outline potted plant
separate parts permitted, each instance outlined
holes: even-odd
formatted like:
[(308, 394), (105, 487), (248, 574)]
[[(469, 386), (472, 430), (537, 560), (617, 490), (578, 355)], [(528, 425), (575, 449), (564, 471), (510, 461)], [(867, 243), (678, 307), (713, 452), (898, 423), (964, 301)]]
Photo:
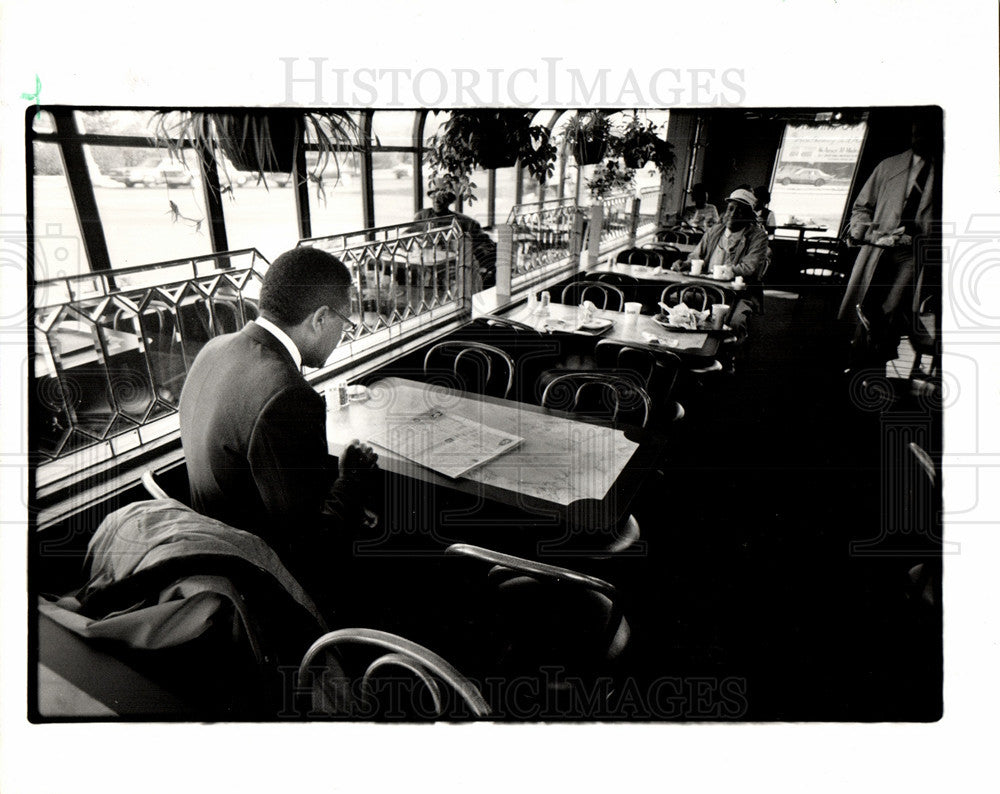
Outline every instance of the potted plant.
[(632, 117), (617, 134), (612, 135), (610, 148), (613, 155), (621, 158), (627, 168), (640, 169), (648, 162), (653, 162), (661, 174), (669, 174), (674, 168), (675, 159), (672, 145), (657, 134), (657, 127), (649, 120), (640, 120), (637, 112)]
[(279, 109), (242, 109), (231, 111), (159, 111), (154, 117), (156, 144), (166, 146), (172, 156), (184, 161), (184, 151), (189, 147), (215, 158), (218, 151), (239, 170), (256, 173), (266, 186), (265, 173), (291, 173), (300, 150), (309, 138), (315, 143), (319, 154), (315, 165), (305, 177), (322, 185), (323, 174), (332, 160), (339, 179), (339, 154), (346, 147), (359, 148), (363, 146), (360, 126), (348, 110), (303, 110), (283, 108)]
[(626, 166), (622, 167), (617, 159), (608, 159), (595, 168), (592, 178), (587, 180), (587, 186), (593, 199), (599, 199), (617, 192), (627, 191), (634, 188), (634, 182), (635, 170)]
[(563, 138), (564, 146), (568, 145), (578, 165), (590, 165), (598, 163), (604, 158), (608, 147), (611, 125), (607, 116), (598, 109), (579, 113), (568, 121), (564, 129)]
[(470, 178), (475, 166), (490, 169), (512, 166), (519, 160), (532, 176), (542, 182), (553, 173), (556, 151), (549, 141), (549, 131), (544, 127), (531, 124), (533, 112), (518, 110), (473, 110), (469, 111), (453, 111), (448, 119), (428, 142), (425, 159), (429, 167), (429, 183), (432, 190), (448, 189), (463, 200), (475, 201), (473, 190), (476, 186)]

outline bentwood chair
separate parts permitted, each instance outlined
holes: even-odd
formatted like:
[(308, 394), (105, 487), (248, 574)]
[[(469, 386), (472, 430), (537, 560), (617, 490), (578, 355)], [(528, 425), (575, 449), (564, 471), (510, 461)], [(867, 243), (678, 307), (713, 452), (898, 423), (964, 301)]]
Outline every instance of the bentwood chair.
[(657, 264), (664, 268), (667, 268), (676, 262), (685, 258), (686, 254), (679, 248), (675, 245), (670, 243), (651, 243), (642, 248), (649, 253), (654, 253), (658, 255), (658, 262), (649, 262), (648, 264), (653, 265)]
[[(910, 442), (908, 448), (913, 457), (913, 461), (922, 473), (925, 487), (930, 489), (930, 497), (921, 501), (922, 490), (919, 486), (912, 489), (911, 504), (911, 529), (914, 535), (922, 537), (926, 547), (921, 554), (924, 559), (909, 569), (908, 573), (911, 584), (910, 596), (914, 601), (923, 602), (932, 606), (941, 604), (942, 568), (942, 554), (941, 539), (933, 523), (940, 512), (940, 497), (937, 488), (937, 468), (932, 457), (918, 443)], [(921, 522), (930, 523), (930, 526), (920, 526)]]
[(348, 719), (416, 720), (421, 719), (472, 719), (488, 717), (492, 711), (477, 687), (442, 657), (423, 646), (391, 633), (367, 628), (345, 628), (324, 634), (312, 644), (303, 657), (297, 673), (297, 691), (309, 699), (297, 710), (302, 713)]
[(713, 285), (689, 284), (671, 284), (661, 292), (660, 301), (669, 306), (674, 306), (684, 303), (689, 309), (700, 311), (711, 310), (712, 306), (718, 304), (727, 305), (727, 299), (725, 293), (719, 288)]
[(510, 331), (517, 335), (523, 334), (528, 337), (542, 337), (542, 333), (537, 329), (529, 325), (510, 318), (498, 315), (486, 314), (479, 317), (473, 321), (473, 325), (479, 327), (493, 330)]
[(637, 378), (650, 397), (652, 408), (650, 421), (657, 425), (663, 425), (684, 418), (685, 411), (682, 405), (672, 399), (679, 375), (684, 366), (679, 356), (669, 351), (652, 350), (645, 346), (614, 340), (601, 339), (596, 343), (595, 356), (598, 368), (603, 371), (612, 370), (629, 373)]
[(813, 237), (805, 240), (798, 264), (798, 282), (797, 289), (799, 296), (795, 308), (796, 316), (802, 311), (802, 300), (811, 296), (820, 300), (820, 310), (824, 318), (831, 313), (831, 304), (840, 300), (847, 277), (843, 240), (832, 237)]
[[(653, 404), (640, 376), (631, 372), (571, 371), (556, 374), (547, 380), (539, 403), (544, 407), (606, 420), (616, 424), (646, 427), (652, 416)], [(619, 553), (636, 546), (640, 536), (639, 524), (633, 515), (629, 515), (607, 546), (591, 556), (602, 558)]]
[(672, 228), (658, 231), (655, 236), (656, 243), (681, 244), (688, 244), (689, 240), (689, 233), (681, 228)]
[[(913, 328), (907, 335), (914, 352), (914, 360), (909, 376), (911, 383), (917, 380), (924, 380), (933, 387), (939, 381), (941, 354), (940, 337), (937, 330), (940, 324), (940, 312), (930, 310), (935, 302), (935, 296), (929, 294), (921, 301), (917, 314), (913, 319)], [(923, 372), (923, 360), (925, 356), (931, 358), (928, 373)]]
[(604, 418), (616, 423), (628, 424), (646, 427), (652, 412), (652, 401), (639, 377), (629, 372), (619, 373), (595, 371), (575, 371), (558, 374), (545, 385), (541, 398), (542, 407), (550, 408)]
[(622, 606), (623, 597), (613, 585), (603, 579), (554, 564), (529, 560), (474, 545), (456, 543), (446, 548), (446, 556), (476, 572), (477, 565), (484, 571), (469, 580), (470, 586), (475, 587), (479, 575), (487, 592), (483, 602), (495, 604), (490, 611), (500, 624), (492, 628), (486, 641), (499, 669), (512, 674), (537, 673), (542, 665), (551, 664), (573, 673), (588, 676), (607, 673), (610, 666), (627, 647), (631, 631)]
[(597, 281), (581, 280), (569, 284), (564, 287), (561, 294), (561, 300), (562, 304), (575, 305), (580, 304), (587, 300), (592, 300), (598, 308), (616, 311), (622, 311), (626, 302), (623, 291), (615, 286)]
[(450, 371), (464, 385), (464, 391), (507, 398), (514, 385), (515, 362), (511, 356), (499, 347), (481, 342), (468, 340), (450, 340), (433, 345), (424, 356), (423, 369), (425, 376), (432, 374), (434, 366), (447, 366)]
[(601, 283), (614, 286), (621, 290), (627, 302), (628, 301), (638, 301), (640, 297), (639, 281), (635, 277), (620, 273), (601, 273), (596, 275), (596, 280)]
[[(855, 305), (855, 311), (859, 321), (858, 332), (853, 343), (852, 362), (847, 372), (856, 371), (861, 378), (861, 385), (867, 395), (882, 399), (885, 408), (910, 401), (931, 398), (940, 393), (940, 344), (937, 334), (925, 324), (933, 321), (919, 315), (914, 321), (920, 325), (907, 335), (914, 352), (914, 361), (906, 377), (890, 377), (885, 374), (885, 362), (896, 358), (895, 347), (898, 341), (891, 331), (880, 331), (874, 327), (860, 305)], [(924, 373), (922, 367), (923, 355), (931, 355), (930, 372)], [(925, 306), (928, 297), (920, 306)]]
[[(619, 253), (616, 260), (619, 264), (625, 264), (650, 267), (666, 267), (675, 257), (670, 255), (668, 251), (661, 249), (659, 246), (655, 248), (637, 248), (627, 249)], [(682, 255), (677, 250), (677, 256)]]

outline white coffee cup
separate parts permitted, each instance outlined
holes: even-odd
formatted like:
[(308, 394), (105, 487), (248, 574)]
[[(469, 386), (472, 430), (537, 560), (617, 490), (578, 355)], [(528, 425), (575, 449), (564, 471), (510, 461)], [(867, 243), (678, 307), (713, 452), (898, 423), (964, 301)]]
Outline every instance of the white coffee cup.
[(712, 273), (713, 277), (718, 280), (722, 280), (725, 278), (726, 270), (725, 265), (716, 265), (713, 269)]
[(691, 262), (691, 271), (690, 271), (692, 275), (699, 275), (702, 273), (704, 265), (704, 260), (700, 259), (692, 259)]
[(638, 302), (626, 302), (624, 305), (624, 312), (626, 316), (626, 322), (630, 325), (634, 325), (637, 323), (637, 319), (641, 312), (642, 304)]
[(712, 323), (712, 327), (716, 330), (721, 330), (723, 327), (725, 319), (728, 315), (730, 308), (727, 304), (714, 304), (712, 307), (712, 313), (711, 317)]

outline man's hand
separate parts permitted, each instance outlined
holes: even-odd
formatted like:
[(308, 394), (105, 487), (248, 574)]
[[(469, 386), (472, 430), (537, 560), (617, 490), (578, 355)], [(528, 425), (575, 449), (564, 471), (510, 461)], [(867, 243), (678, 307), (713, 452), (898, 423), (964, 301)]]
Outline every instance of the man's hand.
[(912, 244), (912, 237), (904, 232), (906, 227), (900, 226), (887, 235), (878, 236), (875, 241), (875, 245), (883, 247), (887, 247), (906, 246)]
[(371, 446), (362, 443), (357, 439), (353, 439), (344, 452), (340, 459), (341, 476), (358, 473), (376, 468), (378, 457)]

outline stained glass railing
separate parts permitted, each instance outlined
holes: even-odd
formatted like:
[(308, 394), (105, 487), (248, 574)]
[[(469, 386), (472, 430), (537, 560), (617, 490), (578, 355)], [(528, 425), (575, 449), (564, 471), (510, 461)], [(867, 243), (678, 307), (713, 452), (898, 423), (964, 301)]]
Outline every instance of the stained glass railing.
[(139, 447), (177, 429), (177, 405), (187, 372), (199, 350), (214, 336), (235, 331), (257, 315), (261, 280), (269, 263), (255, 248), (35, 282), (31, 422), (36, 448), (44, 461), (64, 460), (72, 468), (82, 468)]

